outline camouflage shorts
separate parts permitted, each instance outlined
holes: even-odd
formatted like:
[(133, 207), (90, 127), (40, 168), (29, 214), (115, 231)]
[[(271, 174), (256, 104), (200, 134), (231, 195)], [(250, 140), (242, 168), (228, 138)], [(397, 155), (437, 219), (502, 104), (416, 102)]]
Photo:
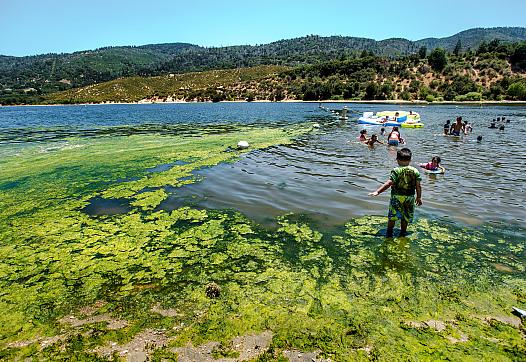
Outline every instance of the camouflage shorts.
[(396, 221), (397, 220), (405, 220), (409, 223), (413, 221), (415, 202), (415, 195), (408, 196), (400, 195), (391, 195), (390, 203), (389, 205), (388, 220)]

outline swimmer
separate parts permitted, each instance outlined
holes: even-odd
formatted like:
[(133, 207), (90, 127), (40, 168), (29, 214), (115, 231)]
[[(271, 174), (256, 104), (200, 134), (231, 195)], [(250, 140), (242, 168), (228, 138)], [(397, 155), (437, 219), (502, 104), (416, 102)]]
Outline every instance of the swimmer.
[(360, 131), (360, 136), (358, 138), (359, 141), (362, 142), (366, 142), (368, 141), (367, 134), (367, 130), (364, 129)]
[(424, 163), (420, 163), (419, 166), (426, 169), (426, 170), (435, 171), (439, 169), (441, 160), (439, 156), (434, 156), (431, 161), (432, 162)]
[(385, 129), (383, 126), (380, 131), (380, 135), (384, 136), (385, 134)]
[(482, 136), (480, 135), (478, 136), (477, 137), (477, 142), (479, 142), (479, 144), (482, 140)]
[(468, 124), (468, 121), (464, 121), (464, 132), (466, 135), (472, 132), (473, 130), (472, 126)]
[(378, 140), (378, 138), (376, 134), (373, 134), (370, 139), (365, 142), (365, 144), (371, 147), (373, 147), (375, 143), (384, 144), (383, 142)]
[(502, 124), (499, 128), (500, 131), (503, 131), (505, 128), (504, 124), (503, 126)]
[(496, 121), (494, 118), (493, 120), (488, 128), (492, 129), (496, 129), (497, 128), (496, 125)]
[(444, 129), (444, 135), (449, 135), (450, 131), (451, 123), (450, 125), (450, 120), (447, 120), (443, 127)]

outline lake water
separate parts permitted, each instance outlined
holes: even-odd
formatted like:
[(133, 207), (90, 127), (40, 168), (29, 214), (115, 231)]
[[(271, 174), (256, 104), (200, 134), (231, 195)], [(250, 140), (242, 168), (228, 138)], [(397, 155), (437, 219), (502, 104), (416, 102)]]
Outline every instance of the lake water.
[[(319, 108), (317, 103), (204, 103), (196, 104), (110, 105), (35, 107), (0, 107), (0, 156), (9, 154), (13, 148), (36, 142), (46, 143), (59, 141), (69, 137), (94, 137), (142, 133), (165, 134), (192, 134), (195, 127), (208, 127), (210, 132), (222, 132), (237, 124), (283, 124), (307, 122), (319, 122), (319, 129), (289, 145), (250, 152), (233, 164), (224, 164), (197, 172), (203, 179), (199, 182), (182, 188), (166, 187), (171, 196), (160, 206), (168, 211), (187, 203), (208, 208), (234, 208), (261, 223), (271, 223), (276, 216), (292, 212), (307, 214), (314, 220), (325, 225), (339, 225), (356, 216), (386, 214), (389, 191), (375, 198), (366, 196), (388, 178), (390, 169), (395, 165), (396, 148), (379, 145), (371, 149), (356, 140), (362, 126), (355, 122), (362, 112), (401, 109), (419, 111), (426, 126), (422, 129), (402, 129), (402, 134), (413, 153), (413, 164), (429, 161), (434, 154), (440, 156), (447, 171), (444, 175), (429, 175), (422, 173), (423, 203), (416, 214), (432, 218), (442, 218), (463, 224), (476, 225), (486, 222), (521, 225), (526, 219), (526, 151), (524, 147), (526, 136), (526, 106), (456, 106), (452, 105), (406, 106), (360, 104), (347, 104), (350, 110), (349, 120), (342, 122)], [(473, 134), (459, 139), (442, 136), (442, 126), (446, 119), (454, 120), (458, 114), (474, 126)], [(503, 131), (487, 128), (492, 119), (504, 116), (510, 120)], [(325, 104), (327, 108), (341, 109), (345, 104)], [(160, 165), (149, 172), (161, 172), (170, 166)], [(368, 128), (368, 134), (379, 132), (378, 128)], [(478, 134), (483, 137), (482, 143), (475, 140)]]

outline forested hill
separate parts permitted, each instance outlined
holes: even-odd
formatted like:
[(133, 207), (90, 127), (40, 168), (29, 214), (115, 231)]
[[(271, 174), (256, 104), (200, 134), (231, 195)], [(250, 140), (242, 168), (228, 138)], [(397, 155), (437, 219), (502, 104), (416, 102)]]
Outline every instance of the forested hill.
[(475, 49), (479, 47), (482, 42), (488, 43), (495, 39), (501, 40), (503, 42), (514, 42), (524, 40), (526, 39), (526, 28), (522, 27), (497, 27), (493, 28), (475, 28), (463, 31), (452, 36), (444, 38), (428, 38), (416, 41), (417, 47), (425, 46), (427, 49), (442, 48), (449, 51), (453, 50), (459, 41), (462, 46), (462, 50)]
[(396, 38), (379, 41), (364, 38), (335, 36), (329, 37), (309, 36), (253, 46), (246, 45), (212, 48), (206, 48), (190, 44), (180, 43), (122, 47), (111, 47), (68, 54), (50, 54), (22, 57), (0, 56), (0, 103), (27, 103), (36, 102), (42, 95), (130, 76), (150, 76), (220, 69), (228, 69), (267, 65), (298, 66), (336, 60), (343, 60), (358, 55), (364, 51), (380, 56), (398, 57), (416, 53), (424, 46), (429, 51), (440, 46), (448, 51), (453, 51), (456, 46), (462, 51), (478, 47), (481, 43), (499, 39), (505, 42), (514, 42), (526, 40), (526, 28), (505, 28), (471, 29), (446, 38), (438, 39), (433, 38), (414, 41)]

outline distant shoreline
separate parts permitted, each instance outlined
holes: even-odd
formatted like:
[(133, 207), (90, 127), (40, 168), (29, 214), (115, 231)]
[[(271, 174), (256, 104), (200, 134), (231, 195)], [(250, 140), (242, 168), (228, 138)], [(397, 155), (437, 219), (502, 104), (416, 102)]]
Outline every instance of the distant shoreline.
[[(423, 101), (386, 100), (328, 100), (314, 101), (292, 100), (275, 101), (265, 100), (257, 100), (251, 101), (238, 100), (234, 101), (221, 101), (216, 103), (303, 103), (324, 104), (331, 103), (370, 104), (381, 104), (404, 105), (424, 106), (435, 105), (452, 105), (501, 106), (505, 105), (516, 106), (526, 106), (526, 101), (438, 101), (431, 102)], [(138, 102), (111, 102), (89, 103), (84, 103), (68, 104), (64, 103), (50, 104), (32, 104), (10, 105), (0, 105), (1, 108), (8, 107), (43, 107), (66, 106), (80, 106), (103, 105), (141, 105), (164, 104), (188, 104), (215, 103), (210, 101), (201, 102), (173, 101), (160, 102), (154, 101), (140, 101)]]

